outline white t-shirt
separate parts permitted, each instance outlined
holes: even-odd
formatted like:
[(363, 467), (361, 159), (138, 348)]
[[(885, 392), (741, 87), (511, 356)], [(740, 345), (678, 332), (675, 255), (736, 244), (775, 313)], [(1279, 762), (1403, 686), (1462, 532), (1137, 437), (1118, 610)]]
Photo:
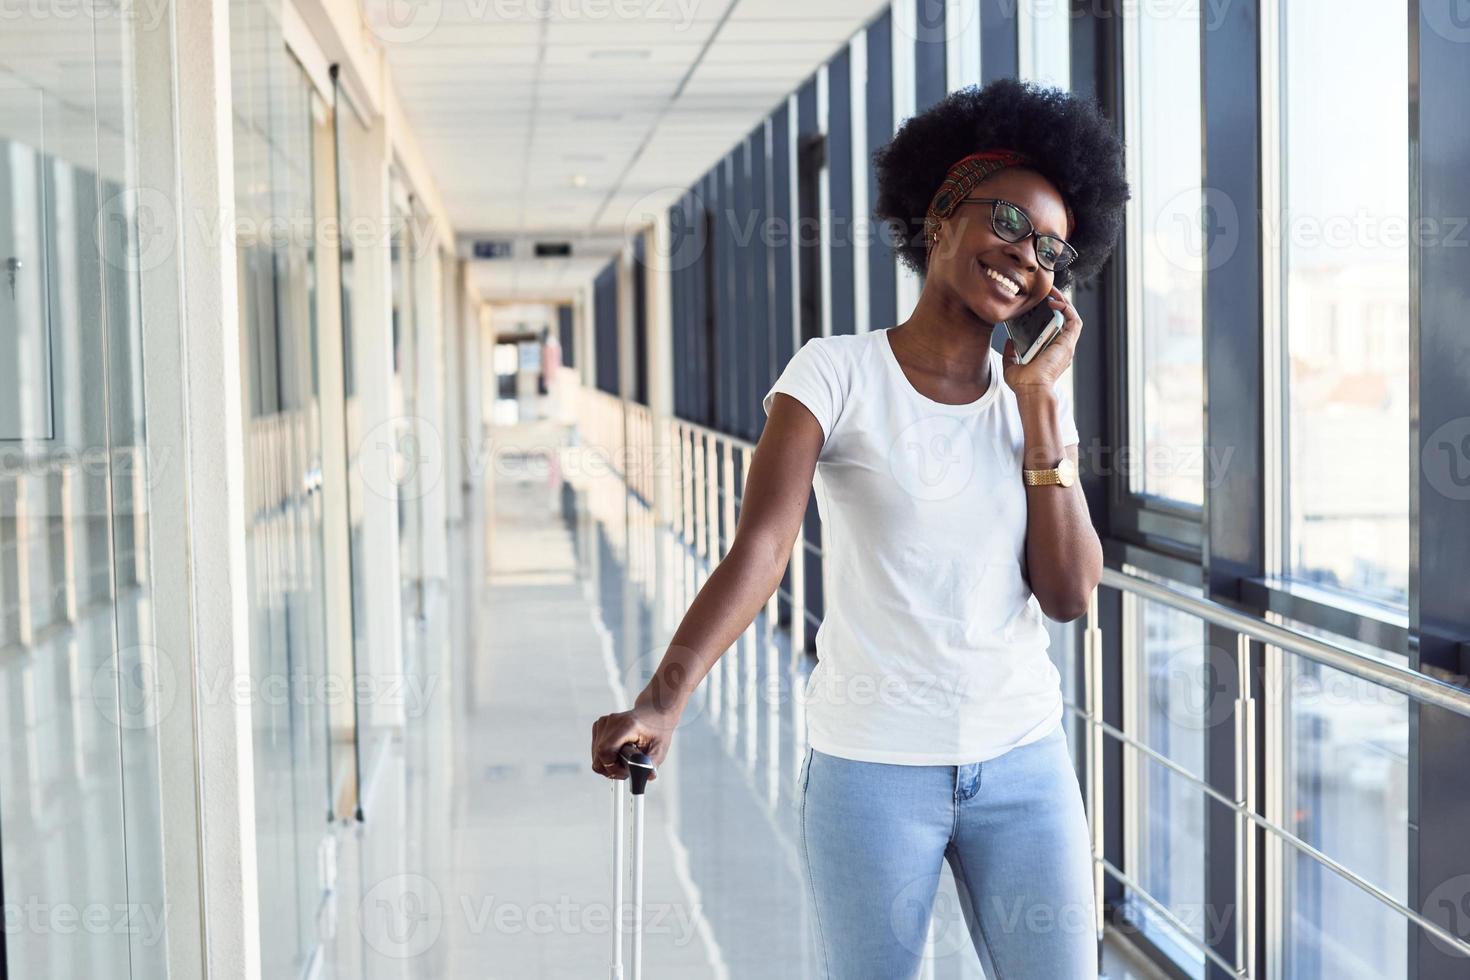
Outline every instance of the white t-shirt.
[[(922, 396), (904, 376), (885, 331), (810, 339), (798, 350), (762, 401), (768, 415), (777, 391), (798, 399), (818, 420), (825, 436), (813, 485), (823, 529), (825, 616), (815, 638), (819, 661), (805, 691), (810, 744), (822, 753), (863, 761), (919, 765), (957, 765), (983, 761), (1049, 734), (1062, 718), (1060, 677), (1047, 655), (1048, 637), (1040, 608), (1024, 577), (1027, 501), (1022, 476), (1023, 429), (1014, 394), (1003, 381), (1001, 356), (992, 350), (990, 389), (977, 401), (951, 406)], [(1064, 445), (1078, 442), (1069, 393), (1059, 388)]]

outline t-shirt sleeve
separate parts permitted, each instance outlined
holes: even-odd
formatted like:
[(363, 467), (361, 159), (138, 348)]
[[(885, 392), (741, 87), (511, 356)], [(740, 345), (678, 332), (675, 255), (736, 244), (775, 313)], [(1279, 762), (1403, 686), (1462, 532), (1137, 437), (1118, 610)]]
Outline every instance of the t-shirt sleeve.
[(842, 407), (842, 390), (836, 366), (829, 352), (823, 348), (820, 338), (811, 338), (798, 349), (762, 400), (762, 406), (769, 417), (776, 392), (785, 393), (801, 402), (819, 422), (825, 438), (829, 437)]

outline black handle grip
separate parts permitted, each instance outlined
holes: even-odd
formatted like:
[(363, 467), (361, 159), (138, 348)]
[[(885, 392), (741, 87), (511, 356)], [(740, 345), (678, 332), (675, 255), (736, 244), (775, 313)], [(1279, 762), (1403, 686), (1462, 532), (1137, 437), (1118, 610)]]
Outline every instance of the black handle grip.
[(651, 758), (642, 752), (639, 744), (630, 742), (621, 747), (619, 757), (629, 771), (632, 794), (643, 795), (650, 778), (655, 771), (655, 767)]

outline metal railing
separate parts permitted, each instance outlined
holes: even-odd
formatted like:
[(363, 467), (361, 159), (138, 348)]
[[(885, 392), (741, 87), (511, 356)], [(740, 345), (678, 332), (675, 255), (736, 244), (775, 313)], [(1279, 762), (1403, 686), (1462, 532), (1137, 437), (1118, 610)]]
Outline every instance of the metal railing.
[[(1233, 976), (1249, 977), (1257, 956), (1256, 914), (1257, 892), (1256, 829), (1328, 870), (1460, 954), (1470, 958), (1470, 944), (1260, 812), (1256, 792), (1258, 758), (1250, 644), (1252, 640), (1426, 704), (1470, 718), (1470, 692), (1399, 665), (1120, 569), (1107, 568), (1091, 601), (1083, 629), (1082, 673), (1083, 705), (1067, 700), (1066, 710), (1083, 724), (1087, 779), (1084, 790), (1094, 853), (1097, 926), (1102, 931), (1104, 881), (1111, 876), (1207, 959)], [(1233, 793), (1223, 792), (1122, 728), (1103, 720), (1103, 641), (1098, 612), (1098, 594), (1105, 588), (1129, 594), (1232, 632), (1236, 636), (1235, 767)], [(1166, 905), (1104, 855), (1104, 746), (1107, 738), (1122, 744), (1143, 764), (1161, 766), (1231, 812), (1236, 822), (1237, 908), (1234, 957), (1228, 958), (1199, 936)], [(597, 393), (598, 415), (627, 404), (618, 438), (612, 440), (607, 421), (600, 424), (610, 446), (615, 440), (625, 459), (656, 463), (637, 472), (627, 465), (619, 473), (628, 486), (652, 501), (657, 479), (664, 476), (669, 530), (710, 568), (727, 554), (734, 535), (738, 501), (755, 445), (687, 420), (655, 417), (647, 408)], [(775, 623), (779, 598), (789, 601), (792, 657), (800, 657), (810, 629), (821, 622), (805, 608), (805, 579), (811, 559), (820, 562), (822, 552), (798, 534), (790, 555), (791, 590), (777, 589), (767, 604), (770, 621)], [(667, 450), (665, 467), (657, 466), (660, 439)]]
[[(1308, 634), (1252, 616), (1234, 608), (1118, 569), (1106, 568), (1100, 586), (1131, 594), (1236, 633), (1237, 698), (1234, 707), (1236, 760), (1233, 798), (1131, 735), (1102, 720), (1101, 637), (1096, 598), (1090, 603), (1084, 635), (1084, 708), (1068, 703), (1068, 710), (1087, 726), (1085, 739), (1088, 762), (1088, 815), (1099, 873), (1095, 877), (1096, 899), (1101, 910), (1102, 874), (1110, 875), (1150, 905), (1178, 934), (1218, 966), (1237, 976), (1247, 977), (1256, 958), (1255, 909), (1257, 888), (1254, 837), (1248, 830), (1254, 826), (1322, 866), (1463, 955), (1470, 956), (1470, 944), (1259, 812), (1256, 797), (1255, 699), (1249, 693), (1252, 689), (1250, 645), (1251, 639), (1430, 705), (1470, 718), (1470, 691)], [(1151, 764), (1162, 766), (1235, 814), (1237, 826), (1237, 908), (1247, 912), (1236, 917), (1236, 962), (1228, 962), (1166, 908), (1102, 855), (1103, 828), (1102, 793), (1102, 739), (1112, 738)]]

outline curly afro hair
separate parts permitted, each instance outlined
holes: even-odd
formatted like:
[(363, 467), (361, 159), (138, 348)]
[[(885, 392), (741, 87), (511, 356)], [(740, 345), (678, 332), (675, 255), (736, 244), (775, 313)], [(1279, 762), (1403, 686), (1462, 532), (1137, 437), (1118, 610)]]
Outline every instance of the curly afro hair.
[(873, 156), (878, 188), (874, 214), (890, 229), (900, 260), (921, 276), (926, 271), (927, 251), (922, 241), (923, 221), (931, 199), (951, 166), (965, 155), (978, 151), (1003, 148), (1018, 151), (1033, 160), (1032, 167), (1054, 184), (1074, 213), (1075, 225), (1067, 238), (1080, 255), (1073, 265), (1056, 276), (1056, 287), (1085, 282), (1098, 272), (1114, 246), (1122, 226), (1124, 202), (1129, 198), (1122, 144), (1096, 102), (1057, 89), (1007, 78), (953, 92), (924, 112), (906, 120), (894, 137)]

